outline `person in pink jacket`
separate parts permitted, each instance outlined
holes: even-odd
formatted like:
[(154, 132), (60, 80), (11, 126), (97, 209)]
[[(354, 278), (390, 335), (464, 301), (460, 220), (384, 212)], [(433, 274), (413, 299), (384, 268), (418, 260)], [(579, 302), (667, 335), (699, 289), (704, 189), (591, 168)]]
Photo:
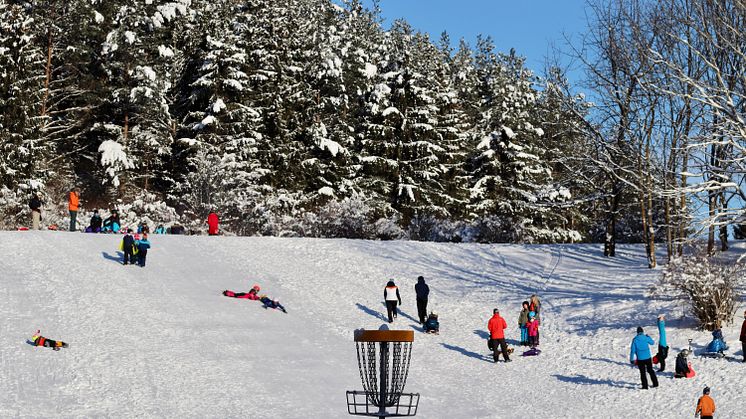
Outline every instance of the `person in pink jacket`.
[(256, 300), (260, 299), (258, 293), (260, 289), (259, 285), (254, 285), (251, 290), (247, 293), (240, 293), (242, 292), (237, 293), (233, 291), (229, 290), (225, 290), (223, 293), (224, 296), (243, 299)]
[(526, 325), (528, 332), (528, 338), (530, 348), (535, 348), (538, 344), (538, 337), (539, 323), (534, 312), (530, 312), (528, 316), (529, 319)]

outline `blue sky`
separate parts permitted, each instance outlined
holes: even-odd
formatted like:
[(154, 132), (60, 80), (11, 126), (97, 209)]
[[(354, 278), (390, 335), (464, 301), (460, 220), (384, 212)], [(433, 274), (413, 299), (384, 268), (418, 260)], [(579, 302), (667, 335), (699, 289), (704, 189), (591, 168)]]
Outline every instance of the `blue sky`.
[[(491, 35), (498, 50), (507, 53), (514, 47), (517, 53), (527, 58), (527, 66), (539, 74), (544, 67), (545, 57), (551, 55), (551, 44), (566, 50), (563, 32), (575, 38), (586, 29), (585, 0), (381, 0), (381, 6), (386, 28), (396, 19), (403, 18), (418, 30), (429, 33), (433, 39), (438, 40), (442, 31), (447, 31), (456, 45), (461, 37), (474, 46), (478, 34)], [(366, 7), (372, 5), (372, 0), (363, 0)], [(573, 72), (571, 79), (577, 78), (579, 73)]]

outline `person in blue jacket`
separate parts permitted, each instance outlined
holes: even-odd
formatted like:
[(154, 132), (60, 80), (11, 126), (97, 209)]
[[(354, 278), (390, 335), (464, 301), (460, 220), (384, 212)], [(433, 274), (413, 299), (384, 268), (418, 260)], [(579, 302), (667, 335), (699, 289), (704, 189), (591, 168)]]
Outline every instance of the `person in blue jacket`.
[(137, 250), (138, 248), (137, 259), (138, 265), (141, 267), (145, 267), (148, 250), (151, 246), (148, 239), (148, 235), (146, 232), (139, 241), (136, 242)]
[(665, 327), (665, 317), (663, 314), (659, 314), (657, 321), (658, 331), (659, 329), (659, 335), (658, 352), (655, 357), (655, 358), (660, 365), (658, 372), (662, 372), (665, 371), (666, 363), (665, 361), (668, 355), (669, 348), (667, 344), (666, 332)]
[(655, 343), (653, 339), (647, 335), (644, 335), (644, 331), (642, 327), (637, 327), (637, 335), (632, 339), (630, 354), (630, 362), (637, 365), (640, 371), (641, 377), (642, 389), (648, 389), (648, 384), (646, 372), (650, 375), (652, 383), (652, 387), (658, 387), (658, 382), (657, 377), (653, 369), (650, 349), (648, 345), (654, 345)]

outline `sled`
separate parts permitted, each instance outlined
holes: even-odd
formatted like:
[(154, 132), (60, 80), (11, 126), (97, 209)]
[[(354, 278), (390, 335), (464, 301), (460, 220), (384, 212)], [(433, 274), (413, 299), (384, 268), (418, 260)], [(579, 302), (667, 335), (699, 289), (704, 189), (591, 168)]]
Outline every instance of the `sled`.
[(541, 350), (537, 348), (532, 348), (528, 350), (523, 352), (522, 355), (523, 356), (538, 356), (541, 352)]
[(724, 358), (726, 357), (724, 353), (722, 352), (701, 352), (700, 357), (712, 358), (719, 359)]

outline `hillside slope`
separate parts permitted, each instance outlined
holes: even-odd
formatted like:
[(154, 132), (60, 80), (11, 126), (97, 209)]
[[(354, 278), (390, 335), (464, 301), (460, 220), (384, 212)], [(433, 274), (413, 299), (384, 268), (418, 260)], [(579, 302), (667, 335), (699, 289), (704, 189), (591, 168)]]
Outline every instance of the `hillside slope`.
[[(538, 417), (683, 417), (692, 415), (696, 400), (704, 385), (712, 386), (720, 417), (735, 417), (742, 411), (746, 364), (708, 358), (692, 360), (698, 375), (694, 380), (673, 380), (671, 371), (660, 374), (660, 388), (640, 392), (638, 371), (628, 365), (629, 342), (639, 324), (657, 341), (655, 317), (660, 311), (669, 314), (670, 371), (675, 356), (691, 337), (697, 349), (709, 343), (709, 334), (695, 331), (677, 302), (647, 299), (644, 295), (659, 273), (646, 269), (641, 247), (623, 246), (617, 259), (601, 258), (596, 245), (524, 246), (302, 239), (154, 236), (146, 268), (119, 265), (117, 251), (119, 237), (58, 232), (0, 232), (0, 276), (0, 360), (4, 377), (0, 383), (0, 417), (52, 416), (75, 417), (211, 417), (346, 418), (345, 390), (361, 389), (352, 332), (355, 328), (379, 328), (386, 313), (382, 302), (384, 282), (395, 277), (405, 303), (393, 328), (416, 330), (407, 391), (422, 393), (418, 418), (507, 418), (526, 413)], [(499, 307), (509, 323), (508, 339), (518, 338), (516, 322), (521, 301), (534, 293), (543, 297), (542, 356), (529, 358), (514, 355), (512, 364), (493, 364), (487, 355), (485, 327), (493, 307)], [(413, 285), (418, 275), (425, 275), (431, 288), (430, 308), (441, 314), (441, 335), (424, 335), (417, 324)], [(287, 307), (289, 314), (263, 309), (258, 302), (222, 297), (223, 289), (247, 290), (255, 283)], [(45, 336), (70, 342), (70, 348), (57, 352), (24, 343), (38, 327)], [(739, 323), (724, 330), (733, 353), (740, 357), (737, 340)]]

